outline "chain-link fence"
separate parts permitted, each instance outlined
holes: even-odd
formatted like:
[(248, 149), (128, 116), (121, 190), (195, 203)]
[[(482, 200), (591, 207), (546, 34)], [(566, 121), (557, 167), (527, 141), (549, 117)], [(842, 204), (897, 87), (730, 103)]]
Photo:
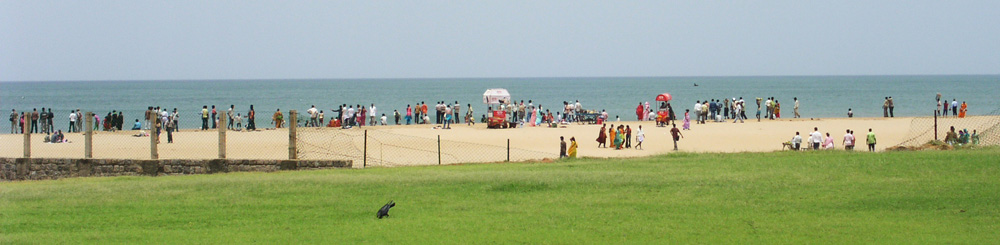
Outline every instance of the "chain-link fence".
[[(986, 115), (982, 115), (959, 117), (955, 115), (943, 115), (936, 113), (934, 116), (914, 118), (911, 122), (910, 129), (904, 141), (895, 147), (898, 148), (917, 148), (929, 145), (935, 145), (934, 141), (938, 141), (955, 146), (987, 146), (1000, 145), (1000, 108)], [(953, 142), (945, 142), (946, 138), (952, 127), (954, 127), (956, 138)], [(964, 136), (967, 130), (968, 136)]]
[(300, 159), (318, 160), (323, 159), (341, 159), (354, 161), (354, 166), (401, 166), (499, 162), (512, 161), (540, 160), (546, 158), (558, 158), (556, 154), (510, 147), (509, 141), (499, 142), (495, 145), (450, 140), (444, 139), (439, 135), (430, 138), (393, 133), (387, 130), (375, 129), (308, 128), (298, 130), (297, 137), (298, 155)]

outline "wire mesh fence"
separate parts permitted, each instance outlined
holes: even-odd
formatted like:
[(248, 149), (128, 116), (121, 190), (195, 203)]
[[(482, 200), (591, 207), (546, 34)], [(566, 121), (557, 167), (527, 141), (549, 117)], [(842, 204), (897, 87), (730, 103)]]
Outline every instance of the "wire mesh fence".
[(352, 160), (355, 166), (382, 166), (386, 167), (467, 163), (480, 163), (514, 161), (539, 160), (546, 158), (558, 158), (556, 154), (509, 147), (509, 141), (497, 143), (493, 145), (487, 144), (448, 140), (436, 135), (432, 138), (393, 133), (386, 130), (372, 129), (309, 128), (297, 130), (297, 151), (300, 159), (318, 160), (323, 159)]
[[(953, 115), (940, 115), (914, 118), (911, 122), (909, 131), (905, 139), (896, 147), (918, 147), (932, 143), (932, 141), (939, 141), (953, 145), (962, 145), (989, 146), (1000, 145), (1000, 107), (997, 109), (985, 115), (981, 115), (960, 117)], [(945, 142), (948, 134), (952, 129), (954, 127), (956, 138), (953, 142)], [(967, 133), (969, 136), (962, 136)]]

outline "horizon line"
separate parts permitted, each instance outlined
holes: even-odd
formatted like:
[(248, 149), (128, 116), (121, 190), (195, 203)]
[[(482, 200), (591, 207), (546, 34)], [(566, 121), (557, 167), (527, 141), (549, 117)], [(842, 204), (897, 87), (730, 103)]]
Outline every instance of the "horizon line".
[(32, 83), (36, 82), (40, 83), (53, 82), (167, 82), (190, 81), (252, 81), (275, 80), (283, 81), (300, 80), (405, 80), (409, 79), (418, 80), (432, 80), (439, 79), (446, 80), (469, 79), (545, 79), (590, 78), (737, 78), (760, 77), (876, 77), (899, 76), (909, 76), (913, 77), (926, 76), (1000, 76), (1000, 72), (996, 74), (879, 74), (857, 75), (729, 75), (713, 76), (709, 75), (701, 76), (550, 76), (528, 77), (387, 77), (365, 78), (230, 78), (208, 79), (143, 79), (133, 80), (123, 79), (101, 80), (30, 80), (8, 81), (0, 80), (0, 83)]

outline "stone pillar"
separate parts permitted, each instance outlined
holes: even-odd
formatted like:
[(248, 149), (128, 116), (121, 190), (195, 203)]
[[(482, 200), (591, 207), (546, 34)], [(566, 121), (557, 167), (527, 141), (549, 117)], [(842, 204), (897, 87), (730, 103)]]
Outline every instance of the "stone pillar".
[(153, 160), (157, 160), (158, 158), (158, 152), (156, 138), (156, 130), (155, 123), (158, 119), (156, 118), (159, 116), (155, 116), (149, 121), (150, 123), (149, 127), (150, 149), (150, 159)]
[(22, 128), (23, 132), (23, 157), (26, 158), (30, 158), (31, 154), (30, 147), (30, 139), (31, 141), (30, 132), (30, 123), (29, 118), (24, 124)]
[(218, 129), (219, 133), (218, 148), (218, 159), (226, 159), (226, 130), (227, 128), (222, 125), (226, 125), (228, 117), (225, 113), (224, 115), (219, 117), (219, 125)]
[(86, 119), (85, 140), (84, 142), (85, 146), (85, 158), (89, 159), (92, 158), (92, 138), (93, 132), (94, 116), (92, 112), (86, 112)]
[(289, 133), (289, 141), (288, 145), (289, 153), (289, 160), (297, 160), (297, 137), (296, 133), (297, 123), (297, 110), (289, 110), (289, 117), (290, 121), (288, 129)]

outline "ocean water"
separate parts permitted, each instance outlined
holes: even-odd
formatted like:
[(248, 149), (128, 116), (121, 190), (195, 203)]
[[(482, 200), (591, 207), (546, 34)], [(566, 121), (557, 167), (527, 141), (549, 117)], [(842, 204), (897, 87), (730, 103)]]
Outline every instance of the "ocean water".
[[(896, 116), (929, 116), (934, 111), (936, 94), (941, 93), (944, 99), (955, 99), (968, 102), (971, 115), (989, 113), (999, 108), (1000, 75), (943, 75), (939, 76), (791, 76), (769, 77), (661, 77), (639, 78), (524, 78), (380, 79), (278, 80), (117, 81), (31, 82), (0, 82), (0, 112), (6, 119), (11, 109), (30, 112), (32, 108), (52, 108), (56, 116), (56, 127), (66, 131), (69, 111), (77, 108), (103, 115), (113, 110), (123, 111), (127, 123), (141, 117), (147, 106), (177, 108), (181, 113), (180, 128), (196, 128), (200, 126), (200, 110), (203, 105), (216, 105), (221, 113), (232, 104), (244, 116), (252, 103), (258, 115), (257, 127), (269, 127), (271, 113), (280, 108), (283, 113), (293, 108), (303, 112), (312, 105), (326, 112), (326, 118), (336, 117), (330, 110), (341, 104), (364, 105), (376, 104), (379, 114), (385, 113), (391, 120), (394, 109), (403, 113), (407, 104), (414, 105), (422, 101), (433, 106), (437, 101), (460, 102), (463, 115), (467, 104), (472, 104), (478, 118), (487, 111), (481, 96), (488, 88), (506, 88), (516, 101), (524, 100), (551, 109), (561, 108), (563, 101), (580, 101), (585, 109), (607, 110), (612, 117), (619, 116), (624, 120), (635, 120), (634, 110), (638, 103), (648, 101), (653, 105), (656, 94), (669, 93), (673, 96), (672, 104), (680, 116), (685, 109), (691, 109), (696, 100), (718, 99), (743, 97), (748, 103), (748, 116), (753, 117), (756, 110), (754, 98), (776, 97), (782, 105), (782, 116), (789, 119), (792, 115), (793, 96), (800, 100), (800, 112), (805, 118), (846, 117), (847, 108), (853, 108), (856, 117), (881, 117), (884, 97), (894, 97)], [(10, 132), (9, 122), (0, 123), (0, 133)]]

